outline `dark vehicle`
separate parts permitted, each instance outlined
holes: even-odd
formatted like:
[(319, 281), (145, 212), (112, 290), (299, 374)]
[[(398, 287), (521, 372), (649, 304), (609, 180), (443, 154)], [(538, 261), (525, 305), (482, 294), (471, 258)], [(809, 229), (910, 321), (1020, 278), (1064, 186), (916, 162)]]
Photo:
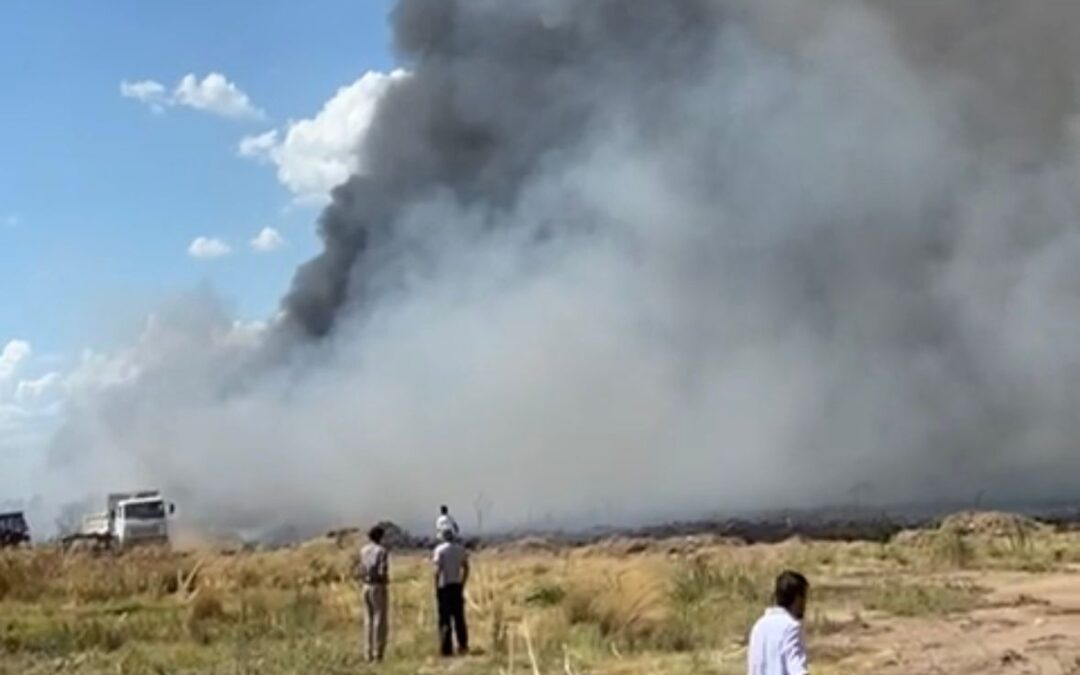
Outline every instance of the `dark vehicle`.
[(0, 513), (0, 548), (11, 547), (30, 542), (30, 534), (28, 525), (22, 512), (11, 512), (7, 513)]

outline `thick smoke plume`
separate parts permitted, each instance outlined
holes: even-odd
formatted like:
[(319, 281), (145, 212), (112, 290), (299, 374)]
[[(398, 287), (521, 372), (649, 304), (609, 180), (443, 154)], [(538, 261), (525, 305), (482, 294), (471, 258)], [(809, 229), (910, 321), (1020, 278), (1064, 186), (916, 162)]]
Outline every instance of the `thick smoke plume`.
[(173, 493), (192, 522), (217, 526), (320, 525), (384, 517), (424, 523), (433, 506), (446, 500), (463, 512), (482, 494), (491, 524), (518, 525), (544, 517), (575, 523), (652, 518), (714, 510), (806, 506), (847, 501), (853, 488), (879, 503), (970, 499), (982, 491), (998, 500), (1067, 496), (1080, 475), (1080, 128), (1076, 73), (1080, 71), (1080, 4), (975, 0), (897, 3), (884, 0), (400, 0), (391, 17), (402, 64), (411, 72), (390, 88), (361, 147), (363, 171), (338, 188), (318, 223), (326, 250), (298, 271), (279, 320), (264, 332), (238, 336), (225, 311), (200, 296), (166, 310), (127, 355), (131, 376), (76, 402), (52, 454), (53, 470), (102, 490), (120, 483), (158, 486)]

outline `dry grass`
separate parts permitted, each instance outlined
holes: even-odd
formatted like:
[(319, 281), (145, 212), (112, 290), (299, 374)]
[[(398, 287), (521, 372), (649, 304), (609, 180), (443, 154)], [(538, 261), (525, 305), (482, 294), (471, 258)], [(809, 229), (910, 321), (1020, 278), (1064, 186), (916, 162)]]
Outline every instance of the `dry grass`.
[[(772, 577), (785, 567), (803, 570), (813, 581), (813, 611), (807, 626), (825, 673), (846, 655), (826, 644), (830, 637), (856, 630), (864, 614), (921, 617), (967, 611), (981, 603), (982, 590), (958, 577), (982, 569), (1048, 570), (1080, 560), (1075, 536), (1029, 531), (1021, 540), (944, 530), (883, 545), (800, 543), (748, 547), (717, 544), (683, 555), (662, 544), (627, 555), (600, 547), (574, 551), (529, 550), (480, 553), (475, 558), (476, 573), (468, 591), (471, 627), (478, 654), (463, 662), (468, 673), (535, 672), (550, 673), (739, 672), (746, 630), (767, 602)], [(297, 548), (259, 553), (137, 551), (121, 555), (66, 554), (52, 549), (0, 552), (0, 673), (200, 673), (365, 673), (359, 658), (359, 593), (348, 577), (352, 547), (320, 540)], [(385, 673), (443, 672), (435, 654), (434, 603), (426, 557), (397, 555), (393, 563), (391, 654)]]

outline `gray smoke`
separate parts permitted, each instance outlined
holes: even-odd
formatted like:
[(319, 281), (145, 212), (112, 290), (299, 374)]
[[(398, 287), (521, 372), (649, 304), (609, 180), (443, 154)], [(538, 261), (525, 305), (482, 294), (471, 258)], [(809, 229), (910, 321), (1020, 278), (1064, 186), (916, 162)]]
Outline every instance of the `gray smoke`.
[(55, 469), (101, 488), (121, 478), (171, 490), (195, 522), (244, 528), (286, 522), (312, 526), (381, 516), (424, 522), (433, 505), (447, 500), (464, 512), (480, 493), (494, 505), (487, 521), (509, 526), (547, 515), (564, 522), (657, 518), (708, 510), (808, 506), (844, 501), (855, 484), (879, 502), (965, 500), (984, 490), (998, 500), (1065, 496), (1080, 476), (1078, 393), (1080, 389), (1080, 153), (1076, 72), (1080, 66), (1080, 4), (970, 0), (901, 3), (883, 0), (400, 0), (392, 15), (397, 47), (411, 76), (396, 83), (382, 102), (361, 152), (365, 171), (338, 188), (318, 223), (325, 251), (298, 271), (279, 322), (254, 342), (234, 340), (228, 314), (204, 296), (179, 303), (127, 355), (138, 375), (78, 401), (53, 453)]

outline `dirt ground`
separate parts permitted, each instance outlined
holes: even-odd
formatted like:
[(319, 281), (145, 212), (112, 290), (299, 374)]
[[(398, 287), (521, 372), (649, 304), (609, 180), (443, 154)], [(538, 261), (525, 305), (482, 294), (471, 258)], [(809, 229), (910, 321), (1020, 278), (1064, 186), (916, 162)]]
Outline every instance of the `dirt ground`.
[(835, 672), (878, 673), (883, 675), (962, 674), (1080, 674), (1080, 574), (1080, 570), (1053, 573), (983, 573), (966, 576), (988, 591), (983, 607), (963, 614), (909, 619), (884, 616), (862, 616), (860, 622), (852, 622), (847, 630), (822, 640), (819, 646), (829, 651), (838, 650), (852, 655), (835, 663)]

